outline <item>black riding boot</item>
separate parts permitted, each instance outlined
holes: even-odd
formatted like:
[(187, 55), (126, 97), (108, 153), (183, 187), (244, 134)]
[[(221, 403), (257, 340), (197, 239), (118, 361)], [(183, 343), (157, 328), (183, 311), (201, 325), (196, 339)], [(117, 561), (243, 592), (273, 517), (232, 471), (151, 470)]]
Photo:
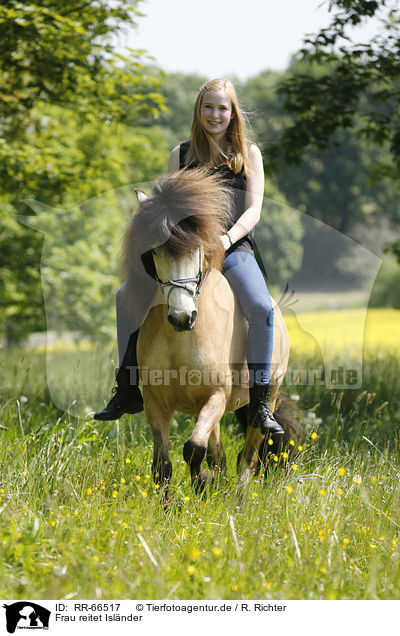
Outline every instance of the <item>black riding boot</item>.
[(250, 387), (250, 399), (248, 415), (248, 424), (253, 427), (259, 428), (263, 434), (270, 435), (274, 441), (279, 441), (283, 439), (284, 431), (280, 424), (275, 419), (269, 407), (268, 400), (270, 392), (270, 383), (260, 383)]
[(143, 411), (143, 401), (141, 393), (137, 385), (138, 380), (137, 375), (136, 343), (137, 344), (138, 331), (135, 331), (130, 337), (126, 351), (121, 366), (116, 375), (116, 382), (117, 386), (113, 389), (114, 395), (108, 404), (102, 411), (95, 413), (94, 418), (96, 420), (108, 421), (118, 419), (125, 413), (133, 414)]
[(143, 411), (143, 401), (141, 393), (138, 387), (130, 384), (130, 369), (120, 368), (116, 376), (116, 380), (117, 386), (113, 389), (114, 395), (106, 407), (102, 411), (95, 413), (94, 418), (96, 420), (109, 421), (119, 419), (123, 414), (127, 413), (132, 414)]

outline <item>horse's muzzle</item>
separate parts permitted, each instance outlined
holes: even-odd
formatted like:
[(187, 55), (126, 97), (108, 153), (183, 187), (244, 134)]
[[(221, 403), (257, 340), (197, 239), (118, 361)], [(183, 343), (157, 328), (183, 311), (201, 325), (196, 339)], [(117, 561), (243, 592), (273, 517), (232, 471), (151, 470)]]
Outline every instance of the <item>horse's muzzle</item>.
[(189, 330), (193, 329), (197, 315), (198, 311), (194, 308), (190, 315), (184, 312), (175, 312), (168, 315), (168, 322), (172, 325), (175, 330), (180, 332)]

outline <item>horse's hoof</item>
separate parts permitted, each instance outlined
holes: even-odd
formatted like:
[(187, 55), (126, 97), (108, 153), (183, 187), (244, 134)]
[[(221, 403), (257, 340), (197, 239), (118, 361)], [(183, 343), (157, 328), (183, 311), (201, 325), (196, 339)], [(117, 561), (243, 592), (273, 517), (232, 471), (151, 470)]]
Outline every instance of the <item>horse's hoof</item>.
[(202, 469), (201, 475), (196, 475), (192, 480), (192, 484), (196, 494), (203, 494), (207, 488), (212, 487), (215, 483), (215, 473), (211, 470), (207, 471)]

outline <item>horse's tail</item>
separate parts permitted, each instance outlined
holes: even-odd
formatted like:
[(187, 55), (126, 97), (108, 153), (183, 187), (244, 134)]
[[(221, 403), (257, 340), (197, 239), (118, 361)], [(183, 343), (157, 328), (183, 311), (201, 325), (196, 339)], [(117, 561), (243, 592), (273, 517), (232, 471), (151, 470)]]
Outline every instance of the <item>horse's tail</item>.
[[(291, 438), (295, 441), (299, 441), (304, 432), (299, 422), (302, 418), (302, 414), (301, 410), (294, 402), (284, 395), (278, 395), (274, 416), (278, 423), (281, 425), (285, 432), (285, 436), (284, 443), (287, 444)], [(248, 404), (234, 411), (241, 430), (245, 435), (247, 428), (247, 422)]]
[(281, 425), (285, 432), (284, 444), (287, 444), (292, 439), (296, 442), (300, 441), (300, 439), (304, 434), (303, 428), (299, 422), (302, 418), (303, 415), (301, 410), (294, 402), (284, 395), (278, 395), (274, 416), (278, 423)]

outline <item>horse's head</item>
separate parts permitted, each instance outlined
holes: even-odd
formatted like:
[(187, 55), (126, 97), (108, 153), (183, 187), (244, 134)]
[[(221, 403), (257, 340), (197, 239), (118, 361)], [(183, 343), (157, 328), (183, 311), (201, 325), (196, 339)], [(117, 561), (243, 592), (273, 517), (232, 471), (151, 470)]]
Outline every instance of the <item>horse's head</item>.
[(193, 328), (197, 315), (196, 301), (200, 291), (200, 287), (206, 275), (203, 271), (204, 259), (203, 250), (199, 248), (188, 254), (178, 255), (172, 253), (165, 245), (153, 250), (153, 258), (159, 284), (167, 302), (168, 308), (168, 322), (178, 331), (185, 331)]
[(168, 306), (168, 320), (177, 331), (192, 330), (197, 316), (196, 301), (208, 270), (213, 267), (221, 267), (225, 253), (220, 237), (226, 230), (230, 212), (230, 192), (216, 175), (211, 175), (203, 169), (195, 170), (184, 170), (157, 181), (149, 198), (142, 191), (137, 191), (139, 206), (131, 221), (125, 236), (125, 266), (128, 279), (130, 275), (138, 266), (141, 260), (149, 274), (156, 278), (166, 298)]

